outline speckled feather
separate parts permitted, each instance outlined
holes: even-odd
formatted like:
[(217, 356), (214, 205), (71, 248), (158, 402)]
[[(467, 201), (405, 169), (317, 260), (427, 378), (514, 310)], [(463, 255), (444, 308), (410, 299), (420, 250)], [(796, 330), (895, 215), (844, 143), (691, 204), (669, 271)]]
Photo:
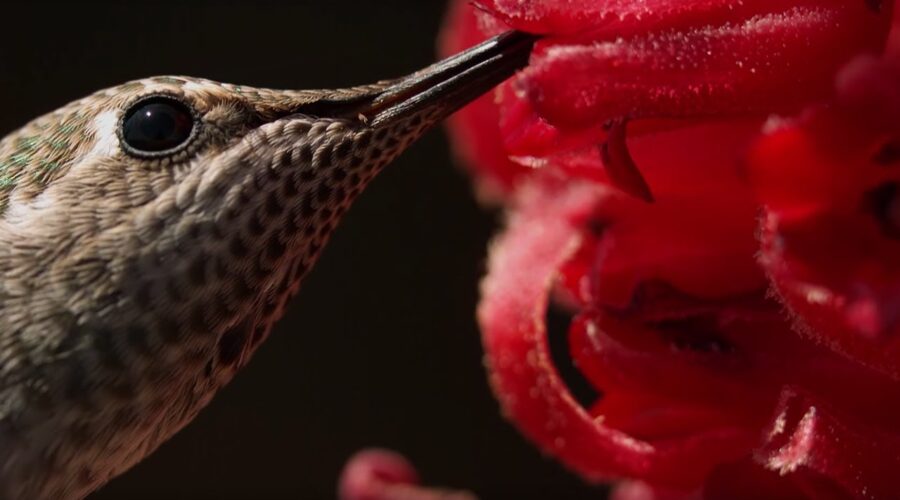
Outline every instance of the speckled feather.
[[(341, 90), (286, 91), (250, 88), (187, 77), (159, 77), (131, 82), (93, 94), (34, 121), (0, 141), (0, 499), (79, 499), (142, 459), (193, 418), (250, 357), (267, 335), (353, 200), (385, 165), (445, 116), (496, 85), (526, 63), (535, 37), (510, 31), (401, 79)], [(182, 122), (193, 117), (189, 135), (179, 136), (178, 147), (159, 154), (140, 154), (125, 135), (131, 109), (142, 109), (148, 97), (177, 104)]]
[[(36, 120), (0, 141), (0, 342), (0, 498), (79, 498), (138, 461), (189, 421), (234, 374), (266, 336), (316, 258), (342, 214), (374, 175), (440, 117), (432, 110), (376, 127), (359, 120), (320, 118), (290, 112), (321, 100), (349, 100), (382, 90), (388, 83), (337, 91), (280, 91), (249, 88), (184, 77), (159, 77), (124, 84), (84, 98)], [(203, 121), (200, 134), (186, 151), (165, 160), (139, 160), (122, 151), (116, 131), (125, 108), (144, 94), (175, 95), (192, 104)]]

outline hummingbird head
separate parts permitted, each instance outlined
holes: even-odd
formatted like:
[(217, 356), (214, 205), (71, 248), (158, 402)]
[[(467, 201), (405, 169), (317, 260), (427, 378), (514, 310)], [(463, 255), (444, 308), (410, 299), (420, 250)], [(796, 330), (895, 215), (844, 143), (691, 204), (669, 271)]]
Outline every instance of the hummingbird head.
[[(41, 399), (52, 412), (22, 403), (16, 417), (21, 428), (48, 429), (30, 436), (34, 457), (0, 452), (0, 471), (15, 465), (26, 476), (35, 460), (52, 460), (58, 468), (87, 467), (83, 485), (67, 484), (65, 492), (88, 490), (143, 457), (193, 417), (244, 362), (269, 331), (350, 203), (383, 167), (441, 119), (498, 84), (527, 62), (533, 37), (510, 32), (404, 78), (340, 90), (281, 90), (261, 89), (178, 76), (147, 78), (100, 91), (34, 121), (0, 141), (0, 254), (0, 344), (13, 347), (0, 351), (0, 370), (20, 370), (5, 377), (39, 379), (20, 399)], [(46, 452), (61, 431), (60, 426), (90, 437), (93, 451), (57, 445), (48, 459)], [(111, 454), (107, 446), (124, 433), (131, 439)], [(9, 399), (9, 391), (25, 389), (0, 386), (0, 401)], [(0, 423), (13, 412), (0, 405)]]

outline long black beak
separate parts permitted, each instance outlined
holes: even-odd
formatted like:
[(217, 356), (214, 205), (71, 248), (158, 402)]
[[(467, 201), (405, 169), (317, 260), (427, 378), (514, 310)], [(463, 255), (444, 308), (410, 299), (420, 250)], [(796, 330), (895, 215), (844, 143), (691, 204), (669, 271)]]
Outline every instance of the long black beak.
[(523, 32), (510, 31), (488, 40), (478, 45), (399, 80), (388, 87), (376, 97), (369, 108), (361, 113), (375, 126), (431, 108), (435, 110), (438, 117), (443, 118), (459, 109), (511, 76), (517, 70), (526, 65), (532, 48), (537, 37)]
[(291, 112), (311, 115), (363, 120), (371, 126), (379, 126), (424, 111), (431, 111), (431, 118), (438, 120), (451, 114), (505, 80), (527, 64), (530, 53), (537, 36), (520, 32), (511, 31), (490, 39), (478, 45), (403, 78), (371, 86), (352, 89), (350, 93), (343, 91), (331, 98), (327, 97), (304, 105)]

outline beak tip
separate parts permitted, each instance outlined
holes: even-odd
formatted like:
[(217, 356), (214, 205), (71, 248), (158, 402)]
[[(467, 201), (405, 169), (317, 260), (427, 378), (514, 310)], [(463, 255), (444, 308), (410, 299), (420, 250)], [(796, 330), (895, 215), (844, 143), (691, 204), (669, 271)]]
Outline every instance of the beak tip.
[(432, 65), (401, 80), (385, 89), (374, 101), (366, 113), (371, 124), (375, 125), (427, 109), (436, 109), (440, 120), (456, 111), (502, 82), (527, 65), (534, 44), (541, 36), (518, 31), (509, 31)]

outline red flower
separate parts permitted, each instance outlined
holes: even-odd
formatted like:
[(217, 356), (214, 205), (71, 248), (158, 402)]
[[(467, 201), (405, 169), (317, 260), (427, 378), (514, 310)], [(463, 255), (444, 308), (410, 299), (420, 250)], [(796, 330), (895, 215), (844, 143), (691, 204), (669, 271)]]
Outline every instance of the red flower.
[[(900, 166), (900, 63), (895, 55), (881, 57), (890, 27), (891, 2), (855, 0), (749, 1), (497, 0), (479, 2), (478, 15), (463, 0), (454, 4), (442, 44), (451, 53), (509, 27), (549, 35), (537, 45), (527, 70), (453, 119), (451, 130), (459, 151), (480, 184), (507, 206), (508, 226), (493, 245), (479, 313), (492, 382), (505, 413), (534, 442), (589, 480), (632, 479), (617, 491), (620, 498), (678, 497), (892, 497), (900, 494), (891, 472), (900, 469)], [(571, 309), (570, 357), (600, 396), (588, 405), (577, 403), (552, 362), (545, 319), (550, 300)]]
[(368, 449), (360, 452), (350, 458), (341, 475), (337, 496), (342, 500), (476, 500), (473, 494), (463, 491), (454, 491), (418, 486), (418, 474), (412, 465), (402, 456), (391, 451), (379, 449)]
[(769, 131), (750, 156), (759, 196), (766, 208), (763, 225), (761, 261), (786, 303), (802, 323), (799, 332), (896, 378), (900, 377), (900, 263), (900, 159), (900, 61), (886, 62), (861, 57), (840, 73), (835, 97), (826, 106), (814, 107), (795, 119), (770, 124)]

